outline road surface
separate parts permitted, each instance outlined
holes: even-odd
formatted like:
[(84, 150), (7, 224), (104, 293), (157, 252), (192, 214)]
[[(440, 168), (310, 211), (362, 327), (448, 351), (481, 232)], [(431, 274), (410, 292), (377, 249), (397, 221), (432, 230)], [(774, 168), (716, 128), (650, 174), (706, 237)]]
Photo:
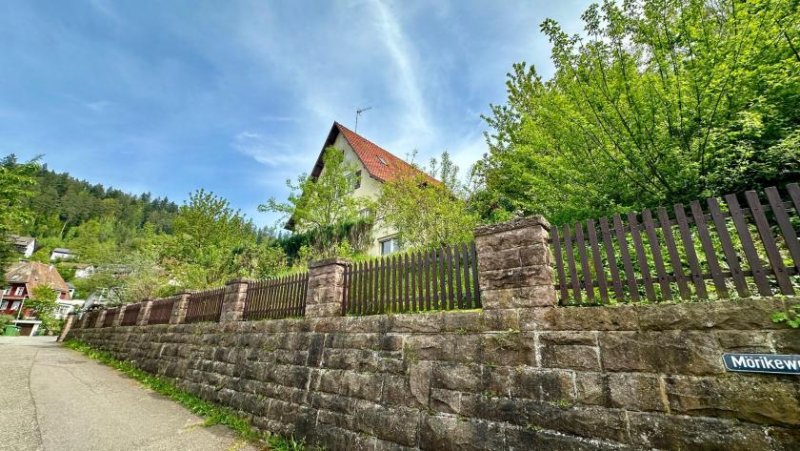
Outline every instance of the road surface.
[(224, 426), (202, 427), (203, 420), (169, 399), (144, 388), (135, 381), (55, 342), (55, 337), (0, 337), (0, 450), (26, 451), (31, 450), (55, 451), (114, 450), (192, 450), (205, 451), (227, 450), (256, 451), (255, 447), (240, 439)]

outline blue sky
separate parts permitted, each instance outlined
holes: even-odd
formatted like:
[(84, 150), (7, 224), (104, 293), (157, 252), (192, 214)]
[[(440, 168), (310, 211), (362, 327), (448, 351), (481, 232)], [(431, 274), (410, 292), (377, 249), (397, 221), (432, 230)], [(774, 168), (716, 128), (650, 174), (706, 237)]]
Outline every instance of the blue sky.
[(286, 198), (285, 180), (310, 170), (334, 119), (352, 128), (357, 107), (374, 107), (359, 119), (359, 133), (401, 157), (416, 149), (421, 162), (448, 149), (463, 172), (486, 151), (480, 114), (504, 100), (506, 74), (514, 62), (525, 61), (550, 75), (549, 45), (538, 26), (547, 16), (556, 19), (570, 32), (581, 32), (579, 18), (589, 1), (412, 1), (368, 0), (316, 1), (88, 1), (12, 0), (0, 2), (0, 155), (14, 153), (25, 159), (41, 154), (51, 169), (135, 193), (148, 192), (180, 202), (200, 186), (225, 197), (259, 224), (272, 224), (276, 218), (255, 211), (268, 197)]

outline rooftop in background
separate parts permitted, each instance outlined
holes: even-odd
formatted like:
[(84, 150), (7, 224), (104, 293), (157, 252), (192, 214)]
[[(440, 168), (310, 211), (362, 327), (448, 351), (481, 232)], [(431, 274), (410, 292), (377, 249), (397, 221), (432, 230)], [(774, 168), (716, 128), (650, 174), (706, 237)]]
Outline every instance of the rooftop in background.
[(23, 247), (29, 245), (35, 241), (35, 238), (27, 236), (22, 236), (12, 235), (10, 236), (10, 240), (14, 245)]
[(34, 288), (41, 285), (47, 286), (62, 293), (69, 293), (69, 288), (64, 280), (55, 267), (45, 264), (37, 262), (21, 262), (12, 266), (5, 274), (5, 279), (8, 284), (25, 284), (28, 293), (33, 293)]
[(439, 181), (412, 165), (367, 139), (335, 121), (311, 174), (315, 178), (320, 175), (323, 167), (323, 153), (325, 148), (334, 144), (338, 135), (342, 134), (362, 163), (371, 177), (381, 182), (393, 181), (403, 176), (423, 175), (431, 183), (440, 183)]

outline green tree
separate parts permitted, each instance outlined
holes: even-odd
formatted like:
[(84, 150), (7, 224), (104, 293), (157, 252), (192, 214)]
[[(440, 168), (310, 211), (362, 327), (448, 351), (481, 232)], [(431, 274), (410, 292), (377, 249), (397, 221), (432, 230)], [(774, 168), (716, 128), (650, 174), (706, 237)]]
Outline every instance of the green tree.
[(441, 181), (435, 181), (422, 172), (415, 172), (383, 184), (378, 205), (378, 216), (383, 223), (397, 231), (397, 237), (403, 246), (409, 248), (427, 248), (450, 244), (465, 242), (472, 238), (474, 229), (478, 222), (478, 216), (469, 210), (464, 198), (465, 191), (458, 180), (458, 167), (454, 165), (447, 152), (443, 152), (441, 159), (431, 159), (429, 173)]
[(476, 168), (488, 192), (481, 197), (502, 209), (543, 213), (556, 223), (681, 201), (800, 179), (800, 52), (800, 16), (796, 0), (713, 1), (705, 0), (629, 0), (592, 5), (583, 15), (586, 36), (570, 36), (555, 22), (547, 19), (540, 27), (552, 43), (553, 78), (546, 80), (524, 63), (516, 64), (507, 82), (508, 103), (492, 107), (492, 116), (485, 118), (493, 131), (488, 138), (490, 152)]
[(271, 249), (269, 243), (258, 244), (257, 239), (257, 231), (253, 223), (237, 210), (233, 210), (227, 200), (201, 189), (192, 194), (188, 202), (181, 206), (173, 224), (174, 237), (168, 241), (162, 256), (167, 268), (182, 286), (189, 288), (202, 288), (221, 285), (236, 277), (262, 277), (273, 274), (283, 267), (283, 255), (279, 250)]
[(329, 146), (323, 152), (323, 169), (318, 178), (302, 174), (294, 185), (289, 179), (287, 183), (291, 191), (287, 203), (279, 202), (272, 198), (266, 203), (259, 206), (259, 211), (279, 213), (283, 215), (282, 220), (292, 221), (296, 233), (307, 233), (314, 238), (310, 244), (317, 259), (338, 254), (340, 249), (350, 247), (343, 242), (349, 241), (343, 232), (350, 225), (362, 221), (361, 212), (370, 209), (372, 204), (367, 198), (352, 195), (356, 181), (357, 166), (345, 160), (343, 151)]
[(42, 321), (42, 324), (46, 330), (52, 331), (56, 331), (60, 329), (59, 325), (59, 321), (54, 318), (54, 311), (58, 308), (57, 301), (59, 296), (58, 292), (47, 286), (43, 285), (34, 287), (32, 295), (29, 299), (25, 300), (23, 308), (32, 310), (36, 318)]
[(31, 220), (32, 215), (26, 207), (28, 199), (33, 196), (36, 183), (34, 176), (39, 167), (37, 159), (23, 164), (17, 163), (15, 156), (11, 155), (0, 160), (0, 213), (0, 263), (0, 270), (5, 271), (5, 267), (12, 255), (13, 249), (9, 242), (9, 234), (20, 231), (25, 223)]

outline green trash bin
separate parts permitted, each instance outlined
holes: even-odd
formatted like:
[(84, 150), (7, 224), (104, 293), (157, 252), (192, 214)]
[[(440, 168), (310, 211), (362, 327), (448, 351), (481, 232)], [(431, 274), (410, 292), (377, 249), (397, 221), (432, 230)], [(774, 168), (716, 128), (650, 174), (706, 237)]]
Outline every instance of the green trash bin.
[(6, 325), (4, 329), (4, 335), (7, 336), (19, 336), (20, 332), (18, 328), (14, 325)]

